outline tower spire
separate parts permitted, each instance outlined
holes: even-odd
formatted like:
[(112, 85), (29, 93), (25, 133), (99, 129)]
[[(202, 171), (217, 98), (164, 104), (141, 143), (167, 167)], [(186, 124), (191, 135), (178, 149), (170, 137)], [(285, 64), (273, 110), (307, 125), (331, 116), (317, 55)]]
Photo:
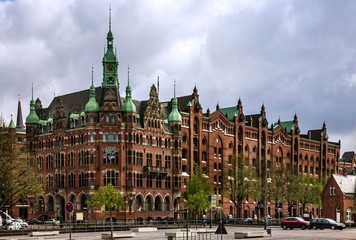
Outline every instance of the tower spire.
[(33, 80), (32, 82), (32, 101), (33, 99)]
[(20, 98), (20, 93), (18, 96), (18, 108), (17, 113), (16, 128), (19, 130), (24, 130), (23, 120), (22, 113)]
[(109, 31), (111, 31), (111, 1), (109, 4)]
[(174, 99), (176, 96), (176, 80), (174, 78)]
[(130, 84), (129, 78), (130, 74), (130, 68), (128, 64), (128, 87)]
[(93, 72), (94, 68), (92, 64), (92, 87), (93, 85)]

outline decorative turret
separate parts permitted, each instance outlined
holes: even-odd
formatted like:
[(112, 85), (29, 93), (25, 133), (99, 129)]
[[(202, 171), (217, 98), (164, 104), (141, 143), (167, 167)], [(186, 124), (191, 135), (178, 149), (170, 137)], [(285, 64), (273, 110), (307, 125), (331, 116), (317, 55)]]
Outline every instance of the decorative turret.
[(93, 66), (92, 69), (92, 84), (90, 88), (90, 94), (88, 103), (85, 106), (85, 112), (98, 112), (99, 110), (99, 106), (96, 100), (96, 97), (95, 88), (93, 84)]
[(32, 98), (30, 102), (30, 112), (29, 114), (26, 118), (26, 124), (38, 124), (39, 120), (39, 118), (35, 110), (35, 101), (33, 99), (33, 85), (32, 87)]
[(129, 66), (128, 69), (128, 84), (126, 88), (126, 96), (125, 101), (122, 107), (122, 111), (124, 112), (128, 112), (135, 113), (136, 111), (136, 107), (134, 103), (132, 102), (131, 93), (132, 92), (131, 89), (129, 81)]
[(181, 122), (182, 120), (181, 114), (179, 113), (178, 108), (178, 103), (175, 92), (175, 83), (174, 86), (174, 96), (171, 101), (172, 103), (172, 109), (170, 115), (169, 113), (168, 121), (171, 122)]
[(12, 117), (12, 113), (11, 115), (11, 120), (9, 124), (9, 128), (11, 129), (15, 129), (16, 127), (14, 123)]
[(103, 63), (103, 78), (102, 87), (105, 88), (117, 88), (119, 87), (118, 76), (118, 60), (116, 55), (114, 51), (113, 41), (114, 39), (113, 35), (111, 31), (111, 7), (109, 10), (109, 30), (107, 34), (107, 49), (105, 54), (104, 55), (102, 63)]

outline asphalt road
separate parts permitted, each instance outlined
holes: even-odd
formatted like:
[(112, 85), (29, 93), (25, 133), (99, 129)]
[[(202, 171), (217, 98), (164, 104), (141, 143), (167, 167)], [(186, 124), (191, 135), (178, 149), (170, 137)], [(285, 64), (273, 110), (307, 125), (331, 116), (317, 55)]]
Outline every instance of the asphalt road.
[[(352, 239), (356, 240), (356, 228), (349, 228), (342, 230), (302, 230), (298, 229), (288, 230), (283, 230), (278, 227), (272, 227), (272, 236), (263, 238), (252, 238), (255, 239), (308, 239), (314, 240), (339, 239)], [(245, 226), (225, 226), (228, 234), (223, 236), (219, 235), (212, 234), (210, 239), (209, 234), (207, 239), (218, 240), (223, 239), (227, 240), (234, 239), (234, 232), (261, 231), (264, 229), (260, 228)], [(168, 239), (165, 236), (165, 232), (177, 232), (181, 229), (166, 229), (150, 232), (140, 232), (135, 234), (137, 235), (133, 238), (128, 238), (126, 239), (141, 240), (159, 240)], [(101, 239), (102, 232), (91, 232), (89, 233), (72, 233), (72, 239), (79, 240), (96, 240)], [(48, 236), (42, 238), (46, 239), (69, 239), (69, 234), (60, 234), (56, 236)], [(16, 237), (10, 237), (13, 239), (21, 238), (21, 236)]]

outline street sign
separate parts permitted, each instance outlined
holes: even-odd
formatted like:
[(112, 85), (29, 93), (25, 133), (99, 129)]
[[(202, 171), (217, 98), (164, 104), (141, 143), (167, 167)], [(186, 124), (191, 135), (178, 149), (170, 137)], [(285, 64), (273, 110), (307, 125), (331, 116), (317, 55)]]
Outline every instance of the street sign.
[(212, 205), (211, 206), (212, 208), (216, 208), (216, 195), (212, 195), (211, 197), (211, 201)]
[(180, 210), (176, 211), (180, 214), (183, 213), (184, 214), (188, 211), (186, 210)]
[(67, 202), (65, 205), (65, 209), (67, 213), (72, 213), (74, 208), (73, 204), (71, 202)]
[(221, 223), (220, 223), (217, 230), (216, 230), (215, 234), (227, 234), (227, 232), (223, 224)]

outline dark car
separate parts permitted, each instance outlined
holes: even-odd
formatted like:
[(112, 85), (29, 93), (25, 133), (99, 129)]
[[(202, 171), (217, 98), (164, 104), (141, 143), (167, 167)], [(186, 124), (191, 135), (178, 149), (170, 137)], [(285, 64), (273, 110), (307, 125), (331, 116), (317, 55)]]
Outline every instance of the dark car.
[(330, 229), (334, 230), (335, 229), (339, 229), (341, 230), (345, 228), (345, 224), (341, 223), (338, 223), (332, 219), (324, 218), (315, 218), (310, 221), (310, 227), (308, 228), (316, 230), (317, 229)]
[(29, 222), (28, 220), (28, 224), (43, 224), (44, 222), (35, 218), (31, 219)]
[(305, 221), (303, 218), (297, 217), (286, 217), (288, 218), (284, 218), (281, 222), (280, 225), (284, 230), (296, 228), (300, 228), (303, 230), (309, 228), (310, 223), (309, 221)]

